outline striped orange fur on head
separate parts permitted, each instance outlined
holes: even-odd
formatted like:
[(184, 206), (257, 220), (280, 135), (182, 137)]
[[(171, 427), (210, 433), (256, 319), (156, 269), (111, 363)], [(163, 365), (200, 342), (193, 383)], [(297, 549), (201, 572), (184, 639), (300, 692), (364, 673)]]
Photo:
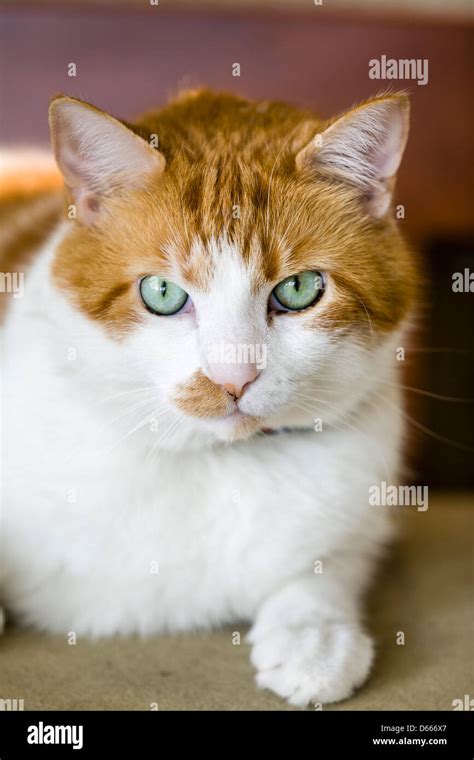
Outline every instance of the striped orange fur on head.
[[(78, 221), (71, 223), (71, 231), (56, 260), (56, 277), (85, 312), (118, 335), (140, 321), (142, 314), (133, 286), (135, 278), (147, 273), (179, 273), (182, 280), (205, 290), (211, 280), (213, 264), (207, 252), (209, 241), (225, 237), (234, 243), (243, 259), (252, 269), (255, 289), (272, 287), (287, 276), (312, 267), (329, 272), (333, 283), (333, 298), (320, 305), (314, 324), (330, 328), (333, 321), (350, 326), (369, 317), (378, 329), (391, 329), (405, 314), (411, 298), (412, 262), (387, 211), (393, 179), (406, 139), (408, 104), (403, 94), (374, 99), (332, 122), (323, 122), (312, 115), (279, 103), (252, 103), (234, 96), (201, 91), (178, 98), (159, 111), (151, 112), (130, 127), (91, 107), (69, 98), (54, 99), (51, 109), (53, 141), (72, 199), (78, 203)], [(350, 150), (358, 153), (371, 134), (376, 152), (376, 129), (389, 131), (391, 118), (397, 120), (400, 134), (387, 138), (396, 141), (383, 176), (357, 177), (357, 157), (347, 155)]]

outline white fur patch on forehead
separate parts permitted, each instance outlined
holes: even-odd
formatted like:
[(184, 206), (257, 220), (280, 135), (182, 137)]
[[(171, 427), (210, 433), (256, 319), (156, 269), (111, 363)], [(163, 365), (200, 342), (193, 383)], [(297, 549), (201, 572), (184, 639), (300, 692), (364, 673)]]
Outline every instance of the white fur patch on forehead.
[[(183, 286), (189, 286), (190, 293), (198, 291), (208, 293), (211, 289), (216, 293), (216, 283), (220, 283), (224, 286), (235, 285), (237, 290), (242, 291), (245, 285), (250, 290), (255, 289), (255, 284), (261, 281), (262, 277), (257, 265), (258, 256), (251, 256), (245, 261), (237, 244), (230, 242), (226, 235), (222, 235), (218, 238), (211, 238), (207, 243), (197, 236), (193, 237), (186, 252), (186, 256), (176, 255), (181, 248), (175, 240), (171, 242), (164, 248), (169, 258), (172, 273)], [(254, 245), (259, 245), (255, 240)], [(236, 287), (239, 282), (241, 287)]]
[[(269, 294), (265, 291), (255, 292), (252, 264), (246, 264), (237, 246), (224, 237), (218, 239), (211, 239), (207, 245), (194, 241), (193, 252), (193, 277), (184, 279), (182, 271), (180, 283), (190, 294), (195, 307), (204, 365), (209, 347), (224, 344), (261, 344), (266, 341), (267, 325), (267, 300)], [(198, 275), (205, 271), (205, 283), (201, 282)]]
[(213, 297), (223, 299), (232, 295), (240, 298), (251, 291), (251, 279), (252, 271), (245, 263), (236, 245), (228, 241), (226, 237), (222, 236), (218, 239), (211, 239), (207, 247), (207, 251), (212, 268), (212, 278), (209, 286), (213, 293)]

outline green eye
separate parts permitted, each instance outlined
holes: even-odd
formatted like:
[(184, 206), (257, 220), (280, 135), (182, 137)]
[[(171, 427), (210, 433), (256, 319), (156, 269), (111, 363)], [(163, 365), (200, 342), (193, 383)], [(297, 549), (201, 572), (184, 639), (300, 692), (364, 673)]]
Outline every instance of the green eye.
[(323, 293), (324, 289), (324, 282), (322, 274), (316, 271), (307, 271), (302, 273), (290, 276), (278, 284), (271, 293), (270, 306), (277, 309), (291, 311), (298, 311), (307, 308), (315, 303)]
[(166, 316), (175, 314), (180, 311), (189, 299), (188, 294), (180, 287), (156, 275), (150, 275), (141, 279), (139, 287), (141, 296), (144, 303), (148, 310), (155, 314)]

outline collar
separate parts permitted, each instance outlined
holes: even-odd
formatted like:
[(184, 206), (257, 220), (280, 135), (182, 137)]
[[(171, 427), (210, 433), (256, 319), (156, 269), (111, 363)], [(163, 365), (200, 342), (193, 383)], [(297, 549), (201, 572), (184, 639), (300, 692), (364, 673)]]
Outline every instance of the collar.
[(262, 427), (259, 432), (266, 436), (279, 435), (277, 434), (296, 432), (309, 432), (314, 429), (310, 427), (297, 427), (293, 428), (289, 427), (274, 428), (266, 427)]

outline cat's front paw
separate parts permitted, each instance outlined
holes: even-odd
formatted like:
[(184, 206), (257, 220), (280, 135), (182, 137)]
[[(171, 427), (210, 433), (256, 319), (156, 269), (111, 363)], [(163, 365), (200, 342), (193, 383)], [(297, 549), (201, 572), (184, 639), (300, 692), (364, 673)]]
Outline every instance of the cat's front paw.
[(269, 689), (296, 706), (304, 707), (311, 703), (330, 703), (348, 698), (367, 678), (373, 659), (373, 642), (356, 624), (337, 622), (321, 622), (314, 626), (286, 627), (259, 632), (257, 627), (250, 631), (249, 640), (253, 644), (251, 660), (257, 671), (256, 680), (258, 687)]

